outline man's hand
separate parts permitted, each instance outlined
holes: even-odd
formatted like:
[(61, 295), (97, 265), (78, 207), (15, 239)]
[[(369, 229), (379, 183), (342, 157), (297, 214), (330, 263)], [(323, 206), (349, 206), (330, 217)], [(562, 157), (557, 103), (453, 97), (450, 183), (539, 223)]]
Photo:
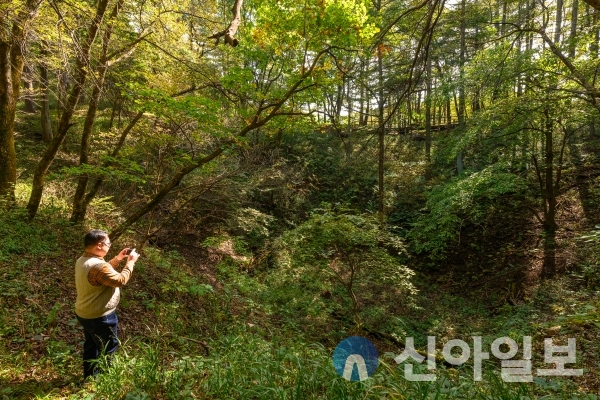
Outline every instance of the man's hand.
[[(126, 261), (130, 262), (132, 262), (131, 261), (135, 263), (139, 257), (139, 255), (134, 248), (130, 254), (129, 253), (128, 260)], [(127, 250), (126, 248), (125, 250)]]
[(126, 253), (129, 248), (123, 248), (116, 257), (119, 261), (120, 261), (127, 257), (127, 255)]

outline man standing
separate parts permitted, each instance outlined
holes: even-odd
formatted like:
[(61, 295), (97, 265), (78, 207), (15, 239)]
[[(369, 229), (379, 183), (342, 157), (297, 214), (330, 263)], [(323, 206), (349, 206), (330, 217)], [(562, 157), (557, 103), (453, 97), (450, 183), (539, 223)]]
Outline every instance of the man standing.
[[(83, 357), (84, 379), (90, 376), (95, 376), (99, 371), (94, 361), (103, 353), (110, 356), (119, 348), (118, 333), (118, 319), (115, 311), (120, 299), (120, 287), (128, 282), (132, 274), (135, 263), (140, 255), (134, 250), (127, 256), (128, 248), (121, 250), (118, 255), (107, 263), (103, 260), (111, 245), (110, 239), (105, 231), (97, 230), (91, 230), (84, 237), (85, 252), (77, 261), (75, 267), (75, 280), (77, 292), (75, 311), (78, 319), (84, 329), (85, 339)], [(120, 273), (115, 270), (124, 258), (127, 258), (127, 263)]]

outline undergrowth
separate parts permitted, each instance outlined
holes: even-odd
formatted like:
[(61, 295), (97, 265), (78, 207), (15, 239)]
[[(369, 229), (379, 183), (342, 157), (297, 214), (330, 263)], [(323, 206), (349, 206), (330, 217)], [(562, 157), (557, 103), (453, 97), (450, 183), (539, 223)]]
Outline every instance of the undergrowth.
[[(352, 305), (343, 289), (297, 280), (292, 289), (294, 308), (284, 286), (277, 284), (292, 279), (294, 273), (273, 265), (257, 268), (248, 256), (222, 255), (207, 273), (176, 252), (147, 247), (135, 270), (132, 280), (124, 289), (119, 311), (123, 343), (109, 368), (94, 381), (82, 384), (80, 363), (83, 335), (72, 311), (75, 297), (72, 276), (73, 263), (81, 252), (80, 240), (86, 227), (69, 225), (60, 206), (54, 209), (47, 203), (33, 223), (26, 222), (22, 204), (0, 216), (0, 301), (0, 399), (245, 399), (380, 399), (598, 399), (588, 388), (597, 387), (598, 333), (594, 300), (595, 280), (587, 279), (587, 289), (571, 289), (581, 277), (576, 274), (545, 283), (527, 300), (515, 306), (506, 305), (490, 310), (466, 295), (451, 294), (421, 275), (415, 276), (415, 301), (378, 304), (367, 288), (362, 288), (363, 304), (361, 315), (370, 330), (357, 330), (352, 320)], [(582, 380), (536, 377), (532, 383), (508, 383), (501, 380), (498, 363), (484, 362), (483, 380), (475, 383), (471, 363), (452, 369), (438, 362), (435, 382), (412, 382), (405, 379), (403, 366), (393, 360), (402, 350), (398, 340), (414, 335), (417, 347), (423, 349), (426, 335), (436, 335), (441, 342), (456, 338), (466, 340), (473, 335), (483, 336), (486, 347), (495, 337), (508, 336), (517, 340), (531, 334), (536, 342), (534, 362), (540, 365), (540, 339), (551, 335), (562, 339), (578, 337), (578, 366), (586, 370)], [(338, 341), (355, 333), (372, 338), (379, 352), (379, 366), (374, 376), (362, 382), (347, 382), (333, 368), (331, 355)], [(232, 248), (240, 252), (245, 247), (234, 242)], [(322, 256), (325, 262), (333, 253)], [(595, 263), (592, 258), (585, 270)], [(209, 240), (207, 246), (218, 246)]]

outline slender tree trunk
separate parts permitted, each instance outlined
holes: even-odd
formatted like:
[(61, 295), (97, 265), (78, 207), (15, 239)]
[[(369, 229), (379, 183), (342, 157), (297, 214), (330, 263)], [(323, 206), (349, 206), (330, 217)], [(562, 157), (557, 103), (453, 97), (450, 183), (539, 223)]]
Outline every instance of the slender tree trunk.
[(344, 145), (346, 154), (346, 160), (349, 161), (351, 157), (353, 151), (352, 136), (352, 112), (353, 108), (351, 88), (351, 79), (347, 79), (347, 102), (348, 106), (347, 125), (347, 136), (344, 141)]
[[(465, 120), (466, 103), (464, 81), (464, 69), (466, 50), (466, 0), (461, 0), (461, 23), (459, 67), (460, 69), (459, 96), (459, 101), (457, 113), (458, 115), (458, 122), (460, 126), (464, 126)], [(460, 174), (463, 170), (462, 152), (460, 150), (456, 159), (457, 173)]]
[(16, 182), (16, 155), (14, 143), (14, 128), (16, 109), (24, 64), (23, 50), (26, 45), (27, 28), (36, 17), (42, 0), (27, 0), (22, 11), (18, 13), (10, 29), (6, 27), (10, 23), (2, 12), (0, 16), (0, 67), (0, 196), (7, 196), (10, 204), (14, 203), (14, 186)]
[[(600, 55), (599, 49), (600, 47), (599, 45), (600, 41), (600, 29), (595, 28), (595, 39), (592, 44), (592, 56), (596, 58)], [(598, 12), (597, 10), (594, 14), (593, 21), (594, 19), (594, 25), (596, 26), (598, 22)]]
[(497, 36), (500, 36), (502, 31), (501, 32), (502, 27), (500, 25), (499, 12), (500, 6), (500, 2), (503, 0), (496, 0), (495, 5), (496, 6), (492, 8), (492, 15)]
[[(362, 119), (360, 125), (363, 126), (367, 126), (370, 112), (370, 94), (368, 90), (365, 90), (365, 108), (363, 114), (362, 103), (362, 99), (361, 102), (361, 117)], [(363, 96), (362, 92), (365, 88), (365, 75), (368, 76), (369, 74), (370, 61), (371, 60), (367, 59), (363, 77), (363, 83), (361, 84), (361, 100)]]
[(337, 84), (337, 89), (335, 107), (335, 116), (334, 121), (333, 121), (336, 125), (340, 123), (341, 112), (343, 103), (344, 92), (345, 86), (342, 78), (342, 83), (338, 85)]
[(526, 51), (529, 51), (533, 49), (533, 31), (530, 29), (533, 29), (533, 12), (535, 9), (536, 4), (536, 0), (531, 0), (531, 1), (527, 6), (527, 27), (529, 30), (527, 33), (526, 47)]
[(555, 22), (554, 43), (558, 45), (560, 42), (563, 14), (563, 0), (557, 0), (557, 5)]
[[(117, 157), (125, 142), (126, 137), (141, 118), (143, 116), (143, 112), (139, 112), (130, 122), (121, 134), (119, 141), (113, 150), (111, 154), (111, 158), (115, 158)], [(97, 178), (91, 188), (85, 196), (80, 207), (81, 207), (80, 213), (85, 216), (88, 207), (91, 202), (96, 195), (99, 189), (103, 183), (103, 178)], [(109, 165), (104, 163), (103, 167), (107, 167)]]
[[(383, 225), (384, 219), (384, 171), (385, 149), (385, 136), (384, 113), (384, 108), (383, 77), (383, 55), (381, 49), (381, 43), (379, 43), (378, 50), (378, 83), (379, 87), (378, 100), (378, 121), (379, 125), (378, 130), (379, 137), (378, 150), (378, 210), (379, 220)], [(381, 10), (381, 0), (378, 0), (378, 10)]]
[[(516, 87), (517, 97), (521, 97), (523, 93), (522, 84), (521, 62), (519, 61), (517, 63), (517, 71), (519, 71), (516, 77)], [(522, 49), (522, 37), (520, 34), (517, 39), (517, 43), (516, 47), (517, 53), (517, 60), (521, 59)], [(519, 1), (518, 8), (518, 20), (520, 24), (523, 18), (523, 14), (522, 7), (523, 9), (522, 1)]]
[(571, 25), (570, 33), (569, 50), (569, 56), (572, 58), (575, 58), (576, 44), (577, 25), (578, 19), (578, 0), (572, 0)]
[[(589, 44), (589, 48), (590, 58), (593, 60), (597, 60), (598, 56), (598, 45), (600, 37), (599, 34), (600, 31), (596, 28), (598, 13), (596, 10), (592, 11), (589, 4), (586, 4), (586, 11), (587, 19), (586, 23), (588, 27), (593, 27), (595, 35), (594, 36), (594, 40)], [(589, 127), (590, 137), (595, 139), (597, 135), (596, 128), (596, 119), (594, 115), (591, 115), (590, 118)]]
[(67, 134), (68, 130), (72, 126), (71, 119), (74, 113), (80, 98), (87, 76), (89, 66), (90, 52), (92, 45), (95, 40), (106, 11), (108, 0), (99, 0), (98, 3), (96, 13), (88, 30), (87, 36), (77, 57), (77, 76), (58, 127), (57, 132), (43, 155), (36, 168), (34, 173), (32, 185), (32, 192), (27, 207), (29, 218), (34, 218), (41, 202), (46, 174)]
[(0, 196), (8, 196), (11, 203), (14, 201), (14, 186), (16, 182), (16, 155), (14, 143), (14, 125), (16, 109), (16, 99), (19, 95), (14, 93), (13, 88), (13, 74), (11, 70), (10, 43), (3, 41), (0, 44)]
[(431, 63), (431, 59), (428, 55), (426, 62), (426, 87), (425, 110), (425, 143), (426, 163), (425, 178), (428, 182), (431, 178), (431, 120), (432, 116), (431, 109), (431, 102), (432, 80), (431, 74), (432, 70)]
[(452, 124), (451, 109), (451, 100), (449, 96), (446, 100), (446, 121), (447, 129), (450, 129)]
[(40, 73), (40, 79), (41, 99), (40, 103), (41, 107), (41, 118), (42, 138), (44, 142), (48, 143), (52, 140), (53, 134), (50, 114), (49, 101), (48, 74), (48, 70), (46, 65), (42, 62), (39, 67)]
[(502, 20), (501, 35), (504, 35), (506, 31), (506, 27), (507, 11), (507, 4), (508, 0), (503, 0), (502, 3)]
[(458, 123), (462, 126), (465, 122), (465, 116), (466, 104), (464, 80), (464, 69), (466, 53), (466, 0), (461, 0), (461, 20), (460, 43), (459, 66), (460, 81), (458, 87), (459, 91), (458, 106), (457, 115), (458, 113)]
[(370, 104), (370, 96), (367, 92), (366, 101), (366, 109), (363, 122), (363, 126), (367, 126), (370, 122), (370, 111), (371, 113)]
[(417, 114), (420, 114), (421, 112), (421, 92), (420, 90), (416, 92), (415, 106), (415, 110)]
[(361, 81), (360, 86), (360, 92), (359, 111), (359, 120), (358, 124), (359, 126), (363, 126), (364, 112), (364, 85)]
[[(85, 120), (82, 134), (79, 165), (84, 165), (88, 163), (91, 138), (93, 125), (96, 118), (96, 114), (98, 105), (103, 88), (106, 74), (108, 67), (108, 49), (110, 42), (113, 28), (113, 24), (119, 13), (125, 0), (118, 0), (111, 13), (110, 18), (105, 30), (102, 42), (102, 51), (97, 69), (97, 78), (94, 86)], [(74, 197), (72, 211), (71, 222), (81, 222), (85, 217), (84, 197), (87, 187), (88, 179), (88, 175), (83, 175), (78, 178), (78, 183)]]
[(545, 177), (544, 175), (545, 197), (546, 203), (544, 207), (545, 212), (544, 219), (544, 230), (546, 234), (544, 238), (544, 258), (542, 275), (545, 277), (550, 277), (554, 275), (556, 270), (556, 242), (555, 237), (557, 228), (557, 224), (555, 220), (556, 214), (556, 197), (553, 172), (554, 168), (553, 133), (553, 122), (547, 107), (544, 112), (545, 116), (545, 127), (544, 131), (545, 141)]
[(412, 133), (412, 124), (413, 120), (412, 109), (412, 104), (410, 100), (410, 95), (407, 95), (406, 103), (407, 107), (407, 133), (410, 134)]
[(34, 100), (34, 92), (35, 92), (33, 80), (31, 72), (28, 66), (25, 64), (23, 71), (23, 79), (25, 91), (24, 101), (25, 107), (25, 112), (30, 113), (36, 113), (36, 108)]
[(547, 207), (546, 206), (547, 211), (545, 217), (545, 230), (548, 232), (554, 232), (557, 228), (557, 224), (555, 219), (556, 215), (556, 205), (557, 203), (554, 188), (554, 162), (553, 139), (553, 122), (548, 109), (546, 109), (545, 112), (546, 126), (544, 131), (545, 141), (545, 187)]

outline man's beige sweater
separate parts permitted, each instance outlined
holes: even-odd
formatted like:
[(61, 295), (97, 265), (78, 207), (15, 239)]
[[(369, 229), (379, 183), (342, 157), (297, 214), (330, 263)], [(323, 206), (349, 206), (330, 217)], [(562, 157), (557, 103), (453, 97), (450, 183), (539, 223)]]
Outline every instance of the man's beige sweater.
[(80, 317), (86, 319), (92, 319), (101, 317), (109, 314), (115, 311), (120, 299), (120, 291), (119, 286), (126, 284), (130, 277), (132, 272), (132, 265), (128, 264), (124, 267), (122, 272), (119, 273), (113, 269), (120, 263), (115, 257), (110, 263), (106, 263), (103, 259), (98, 256), (88, 253), (84, 253), (77, 261), (75, 267), (75, 280), (77, 292), (77, 298), (75, 306), (76, 314)]

